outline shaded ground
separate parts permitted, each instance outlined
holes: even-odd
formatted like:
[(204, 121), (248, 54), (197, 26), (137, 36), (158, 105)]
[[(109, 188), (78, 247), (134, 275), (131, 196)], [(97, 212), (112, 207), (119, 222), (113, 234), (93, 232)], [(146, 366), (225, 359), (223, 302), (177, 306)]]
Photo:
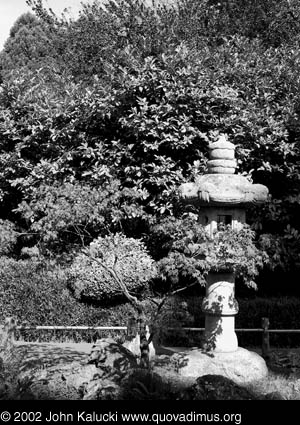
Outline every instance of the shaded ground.
[(14, 346), (14, 352), (8, 363), (16, 365), (21, 361), (22, 365), (20, 370), (25, 370), (29, 368), (43, 367), (41, 368), (51, 367), (59, 365), (64, 365), (70, 363), (77, 362), (85, 364), (88, 356), (91, 350), (91, 344), (84, 343), (80, 344), (70, 343), (23, 343), (16, 342)]
[[(87, 358), (91, 351), (92, 344), (86, 343), (36, 343), (16, 342), (14, 346), (13, 353), (7, 355), (6, 362), (10, 365), (9, 370), (10, 378), (12, 381), (21, 373), (25, 373), (29, 370), (38, 370), (60, 366), (64, 368), (75, 364), (79, 367), (87, 364)], [(253, 392), (259, 394), (264, 395), (268, 393), (278, 392), (283, 398), (290, 399), (300, 399), (300, 349), (279, 349), (272, 351), (269, 361), (267, 362), (270, 372), (268, 377), (260, 381), (251, 384), (246, 387)], [(186, 350), (186, 348), (180, 347), (161, 347), (158, 351), (158, 355), (164, 355)], [(260, 349), (255, 349), (250, 349), (261, 354)], [(164, 375), (168, 377), (168, 372), (166, 367)]]
[(42, 354), (40, 355), (46, 356), (48, 351), (54, 354), (61, 353), (68, 358), (68, 356), (80, 356), (85, 355), (90, 353), (93, 344), (81, 342), (82, 343), (70, 343), (72, 342), (64, 343), (54, 343), (56, 342), (43, 343), (35, 342), (37, 343), (27, 342), (20, 342), (15, 342), (15, 347), (23, 347), (24, 349), (28, 349), (28, 352), (32, 350), (32, 351), (36, 352), (36, 350)]

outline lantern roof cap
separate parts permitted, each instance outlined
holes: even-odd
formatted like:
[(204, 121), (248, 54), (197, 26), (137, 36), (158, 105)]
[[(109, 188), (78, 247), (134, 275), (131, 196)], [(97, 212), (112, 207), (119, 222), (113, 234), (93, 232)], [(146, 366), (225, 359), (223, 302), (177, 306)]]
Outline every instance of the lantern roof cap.
[(245, 207), (252, 204), (260, 204), (265, 202), (268, 197), (268, 190), (266, 186), (259, 184), (252, 184), (245, 176), (228, 174), (205, 174), (197, 177), (195, 182), (181, 185), (180, 190), (181, 198), (187, 203), (193, 204), (197, 206), (230, 206)]
[(224, 149), (235, 150), (235, 145), (227, 140), (225, 136), (226, 135), (221, 135), (217, 141), (215, 142), (210, 143), (209, 148), (210, 150), (219, 149)]
[(259, 204), (268, 200), (268, 190), (266, 186), (259, 184), (253, 184), (244, 176), (235, 174), (236, 168), (236, 161), (234, 153), (235, 149), (235, 145), (227, 141), (225, 135), (221, 135), (217, 141), (209, 145), (209, 155), (210, 159), (207, 164), (208, 168), (206, 174), (197, 176), (194, 183), (186, 183), (180, 186), (179, 190), (182, 198), (185, 202), (200, 206), (246, 206), (252, 204)]

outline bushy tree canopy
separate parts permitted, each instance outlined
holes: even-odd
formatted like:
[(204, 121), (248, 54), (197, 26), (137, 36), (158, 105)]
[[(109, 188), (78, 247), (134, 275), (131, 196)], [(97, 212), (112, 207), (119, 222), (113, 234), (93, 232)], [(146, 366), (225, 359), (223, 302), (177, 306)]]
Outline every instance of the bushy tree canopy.
[(143, 243), (137, 239), (127, 238), (123, 235), (118, 233), (113, 236), (101, 237), (94, 240), (87, 249), (80, 253), (76, 258), (70, 270), (70, 283), (78, 299), (88, 299), (100, 302), (124, 298), (124, 293), (121, 285), (118, 284), (118, 280), (121, 279), (127, 290), (135, 293), (139, 293), (148, 288), (150, 282), (156, 275), (156, 270), (152, 259), (149, 255)]
[[(299, 245), (299, 150), (300, 132), (299, 6), (297, 1), (243, 1), (243, 8), (239, 1), (181, 0), (153, 5), (135, 0), (118, 0), (84, 5), (78, 19), (58, 18), (45, 9), (41, 1), (30, 1), (38, 18), (22, 18), (10, 36), (2, 56), (10, 55), (0, 92), (0, 173), (1, 217), (12, 221), (47, 247), (55, 248), (88, 243), (94, 238), (107, 232), (123, 231), (140, 236), (149, 233), (149, 228), (166, 216), (180, 216), (182, 211), (176, 191), (179, 185), (205, 170), (208, 144), (223, 132), (236, 146), (239, 172), (269, 187), (272, 197), (265, 207), (248, 212), (249, 222), (263, 237), (264, 248), (269, 249), (274, 266), (296, 268)], [(29, 54), (20, 63), (14, 53), (13, 42), (20, 36), (25, 43), (29, 29), (34, 35), (31, 47), (35, 45), (39, 31), (51, 41), (52, 50), (46, 56), (36, 48), (37, 56), (43, 58), (37, 71), (35, 56)]]

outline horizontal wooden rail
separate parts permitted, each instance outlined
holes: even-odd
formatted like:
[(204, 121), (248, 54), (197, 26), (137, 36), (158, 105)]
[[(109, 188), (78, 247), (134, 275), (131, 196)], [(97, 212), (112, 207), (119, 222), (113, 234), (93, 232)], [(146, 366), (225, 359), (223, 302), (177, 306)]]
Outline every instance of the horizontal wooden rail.
[(268, 331), (266, 332), (273, 333), (300, 333), (300, 330), (298, 329), (286, 329), (288, 330), (282, 329), (268, 329)]
[(16, 329), (19, 330), (127, 330), (127, 326), (95, 326), (97, 327), (89, 326), (17, 326)]
[[(0, 326), (3, 330), (3, 334), (1, 338), (1, 341), (4, 351), (9, 349), (13, 345), (15, 338), (15, 330), (24, 331), (34, 331), (49, 330), (60, 331), (67, 330), (76, 331), (85, 330), (98, 331), (113, 330), (127, 331), (128, 327), (126, 326), (49, 326), (38, 326), (22, 325), (16, 326), (16, 321), (12, 318), (6, 318), (4, 326)], [(300, 329), (269, 329), (270, 323), (268, 318), (264, 317), (262, 320), (262, 327), (250, 329), (240, 328), (235, 329), (236, 332), (257, 332), (262, 334), (262, 355), (266, 360), (270, 355), (270, 333), (300, 333)], [(193, 327), (165, 327), (165, 329), (170, 330), (192, 331), (193, 332), (205, 331), (205, 328)]]

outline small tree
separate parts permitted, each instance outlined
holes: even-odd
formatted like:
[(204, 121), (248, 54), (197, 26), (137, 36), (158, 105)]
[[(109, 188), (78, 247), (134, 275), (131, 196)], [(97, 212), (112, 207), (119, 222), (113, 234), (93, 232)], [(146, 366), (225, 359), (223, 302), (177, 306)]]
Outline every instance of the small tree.
[(149, 339), (146, 334), (146, 329), (147, 321), (143, 304), (141, 300), (141, 292), (149, 290), (149, 281), (155, 277), (156, 273), (154, 262), (148, 254), (144, 245), (140, 240), (129, 238), (121, 234), (116, 234), (111, 236), (101, 237), (95, 240), (76, 257), (71, 268), (70, 275), (70, 279), (72, 287), (77, 298), (88, 300), (112, 302), (117, 298), (124, 297), (132, 304), (136, 311), (137, 332), (140, 336), (141, 365), (146, 368), (149, 364), (149, 345), (152, 340), (152, 334)]
[[(164, 304), (169, 297), (186, 289), (185, 287), (175, 289), (170, 287), (158, 300), (152, 294), (150, 282), (158, 276), (155, 263), (148, 253), (143, 242), (132, 238), (128, 238), (121, 234), (96, 239), (76, 257), (70, 271), (70, 283), (77, 298), (87, 300), (96, 300), (102, 302), (111, 302), (120, 297), (127, 299), (132, 305), (137, 313), (131, 325), (136, 325), (136, 331), (139, 335), (140, 339), (141, 367), (150, 367), (149, 346), (156, 332), (156, 320)], [(155, 306), (155, 312), (151, 321), (147, 316), (144, 303), (144, 299), (149, 299)], [(150, 334), (146, 331), (150, 328)]]

